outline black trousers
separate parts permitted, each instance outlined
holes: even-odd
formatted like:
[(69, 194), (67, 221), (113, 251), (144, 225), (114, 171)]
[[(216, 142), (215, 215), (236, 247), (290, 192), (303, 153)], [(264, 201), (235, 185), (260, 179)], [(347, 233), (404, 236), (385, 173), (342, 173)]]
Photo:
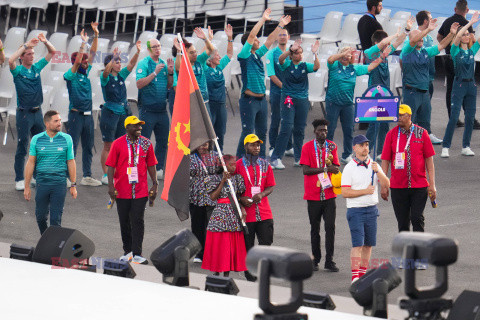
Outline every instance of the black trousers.
[(398, 225), (399, 232), (404, 231), (410, 231), (410, 223), (411, 223), (414, 231), (424, 232), (425, 220), (423, 213), (428, 196), (427, 188), (391, 188), (391, 194), (392, 202)]
[(326, 262), (333, 261), (334, 252), (335, 234), (336, 205), (335, 198), (334, 198), (322, 201), (318, 201), (308, 200), (308, 212), (311, 228), (310, 234), (311, 236), (311, 243), (312, 253), (314, 257), (314, 261), (317, 265), (320, 261), (322, 256), (321, 251), (320, 223), (323, 216), (325, 233)]
[(249, 233), (245, 238), (245, 242), (247, 251), (251, 249), (255, 244), (255, 237), (258, 237), (258, 245), (264, 245), (269, 246), (273, 243), (274, 225), (273, 219), (262, 220), (264, 221), (254, 222), (248, 222), (246, 223)]
[(201, 251), (195, 256), (198, 258), (203, 259), (204, 247), (205, 247), (206, 231), (207, 226), (214, 208), (213, 206), (197, 206), (193, 204), (190, 204), (190, 208), (191, 224), (192, 233), (196, 236), (200, 243), (202, 247)]
[(133, 199), (116, 199), (117, 205), (117, 210), (119, 218), (124, 254), (131, 252), (135, 255), (142, 255), (142, 247), (144, 236), (144, 216), (145, 208), (148, 198), (147, 196), (143, 198)]

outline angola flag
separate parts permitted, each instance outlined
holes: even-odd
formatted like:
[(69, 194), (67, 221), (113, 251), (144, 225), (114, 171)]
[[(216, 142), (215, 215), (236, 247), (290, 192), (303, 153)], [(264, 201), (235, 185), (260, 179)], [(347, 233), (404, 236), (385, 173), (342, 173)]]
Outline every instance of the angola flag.
[[(188, 219), (189, 215), (189, 191), (190, 169), (190, 152), (206, 142), (215, 139), (216, 137), (212, 124), (189, 60), (187, 54), (176, 57), (181, 60), (180, 69), (177, 84), (172, 121), (170, 132), (165, 171), (164, 185), (161, 198), (166, 201), (175, 208), (178, 216), (181, 221)], [(181, 43), (183, 52), (187, 52), (183, 43)]]

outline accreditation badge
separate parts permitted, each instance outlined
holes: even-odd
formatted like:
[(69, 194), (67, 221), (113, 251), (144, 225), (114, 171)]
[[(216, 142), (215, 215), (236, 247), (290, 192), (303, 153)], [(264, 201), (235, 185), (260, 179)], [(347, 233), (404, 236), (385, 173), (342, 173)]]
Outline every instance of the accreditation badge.
[(330, 179), (327, 173), (323, 173), (318, 175), (319, 179), (319, 180), (317, 183), (317, 187), (319, 187), (321, 186), (324, 190), (332, 187), (332, 184)]
[(134, 183), (138, 183), (138, 168), (136, 167), (127, 167), (127, 173), (129, 181), (130, 184)]
[(405, 153), (403, 152), (397, 152), (395, 156), (395, 161), (394, 166), (395, 164), (395, 169), (404, 169), (405, 165)]
[(261, 193), (261, 191), (260, 186), (253, 186), (252, 188), (251, 186), (251, 191), (252, 197), (256, 195), (257, 194)]

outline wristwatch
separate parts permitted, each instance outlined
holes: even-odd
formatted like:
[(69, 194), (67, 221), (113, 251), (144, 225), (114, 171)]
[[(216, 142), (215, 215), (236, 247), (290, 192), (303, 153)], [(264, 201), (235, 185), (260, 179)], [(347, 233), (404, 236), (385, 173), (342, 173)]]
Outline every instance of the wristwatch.
[(70, 189), (72, 187), (76, 187), (77, 183), (76, 185), (76, 182), (71, 182), (71, 184)]

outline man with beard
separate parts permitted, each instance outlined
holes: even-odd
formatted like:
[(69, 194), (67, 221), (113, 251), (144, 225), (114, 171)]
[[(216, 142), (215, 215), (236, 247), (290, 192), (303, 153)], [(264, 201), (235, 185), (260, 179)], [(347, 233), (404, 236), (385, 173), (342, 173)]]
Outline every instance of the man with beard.
[(70, 193), (74, 200), (77, 196), (76, 185), (76, 166), (74, 158), (73, 145), (71, 136), (61, 131), (62, 122), (59, 113), (54, 110), (48, 110), (44, 116), (44, 123), (46, 127), (45, 131), (34, 136), (31, 140), (29, 158), (25, 170), (25, 182), (24, 197), (28, 202), (31, 198), (31, 193), (30, 184), (34, 170), (36, 171), (37, 185), (35, 198), (36, 206), (35, 213), (38, 226), (42, 235), (47, 228), (47, 218), (50, 210), (50, 225), (60, 226), (63, 210), (67, 186), (66, 185), (67, 171), (71, 182)]
[[(152, 202), (156, 199), (158, 185), (155, 166), (157, 162), (151, 141), (141, 135), (142, 127), (145, 123), (134, 116), (128, 116), (124, 123), (127, 133), (114, 141), (106, 162), (110, 198), (117, 203), (117, 210), (119, 217), (124, 254), (119, 260), (130, 261), (137, 264), (148, 264), (148, 260), (141, 256), (144, 233), (144, 217), (145, 207), (148, 199)], [(152, 187), (148, 191), (147, 171), (153, 183)]]
[(375, 31), (379, 30), (383, 30), (381, 24), (376, 20), (375, 16), (380, 14), (383, 8), (382, 4), (382, 0), (367, 0), (367, 8), (368, 12), (363, 16), (359, 19), (357, 27), (358, 32), (361, 44), (362, 50), (366, 50), (373, 45), (372, 40), (372, 36)]

